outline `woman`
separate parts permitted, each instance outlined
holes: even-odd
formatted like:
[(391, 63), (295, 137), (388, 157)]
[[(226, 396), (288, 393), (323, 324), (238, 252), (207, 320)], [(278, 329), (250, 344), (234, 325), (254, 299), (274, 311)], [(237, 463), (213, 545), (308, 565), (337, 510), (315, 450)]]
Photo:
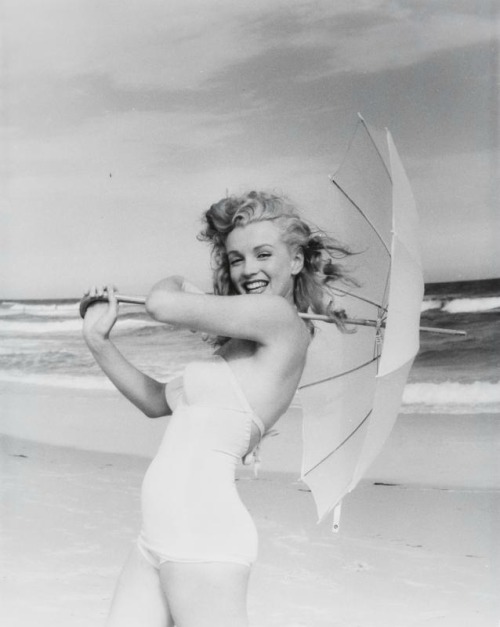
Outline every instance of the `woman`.
[(200, 238), (211, 242), (214, 267), (214, 295), (202, 294), (179, 277), (170, 277), (156, 284), (147, 297), (146, 310), (155, 320), (213, 335), (217, 350), (211, 359), (187, 365), (183, 377), (165, 385), (141, 373), (124, 358), (108, 338), (117, 318), (118, 309), (113, 287), (107, 287), (109, 303), (96, 303), (86, 312), (83, 335), (96, 360), (117, 388), (150, 418), (173, 414), (158, 453), (146, 473), (142, 490), (143, 529), (120, 578), (109, 615), (108, 627), (194, 627), (212, 625), (219, 627), (242, 627), (247, 626), (246, 597), (250, 568), (257, 553), (257, 536), (254, 524), (235, 490), (234, 475), (237, 462), (251, 452), (291, 403), (302, 373), (313, 328), (297, 315), (298, 311), (332, 312), (327, 287), (346, 274), (333, 259), (347, 255), (348, 251), (326, 236), (314, 234), (286, 199), (272, 194), (253, 192), (240, 197), (228, 197), (213, 205), (205, 214), (205, 228)]

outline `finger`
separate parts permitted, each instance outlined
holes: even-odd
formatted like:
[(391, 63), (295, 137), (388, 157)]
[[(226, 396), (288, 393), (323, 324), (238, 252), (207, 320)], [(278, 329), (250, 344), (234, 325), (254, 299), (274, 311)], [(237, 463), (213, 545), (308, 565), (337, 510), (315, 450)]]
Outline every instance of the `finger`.
[(81, 317), (84, 318), (88, 309), (93, 307), (99, 301), (99, 297), (95, 295), (87, 294), (89, 295), (84, 296), (80, 302), (80, 306), (79, 309)]
[(114, 285), (110, 284), (106, 287), (107, 297), (109, 302), (111, 306), (116, 306), (117, 304), (116, 294)]

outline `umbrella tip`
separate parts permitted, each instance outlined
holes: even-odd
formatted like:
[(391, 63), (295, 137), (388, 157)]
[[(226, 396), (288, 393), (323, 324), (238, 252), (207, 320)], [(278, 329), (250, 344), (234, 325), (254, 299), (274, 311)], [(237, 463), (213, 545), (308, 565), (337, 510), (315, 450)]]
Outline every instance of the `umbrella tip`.
[(365, 122), (365, 120), (361, 113), (359, 112), (357, 114), (359, 119), (361, 120), (359, 121)]
[(340, 523), (341, 511), (342, 501), (341, 501), (334, 507), (333, 511), (333, 515), (332, 532), (334, 533), (338, 533), (340, 529)]

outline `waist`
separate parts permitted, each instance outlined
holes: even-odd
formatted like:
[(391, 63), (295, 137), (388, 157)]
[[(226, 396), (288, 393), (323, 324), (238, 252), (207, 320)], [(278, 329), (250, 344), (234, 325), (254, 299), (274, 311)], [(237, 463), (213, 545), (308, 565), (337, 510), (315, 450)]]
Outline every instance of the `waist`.
[(239, 459), (246, 454), (256, 428), (253, 426), (252, 414), (244, 411), (238, 411), (232, 408), (226, 408), (196, 405), (183, 405), (176, 409), (168, 425), (157, 455), (175, 455), (182, 451), (186, 454), (198, 455), (216, 453), (220, 453)]

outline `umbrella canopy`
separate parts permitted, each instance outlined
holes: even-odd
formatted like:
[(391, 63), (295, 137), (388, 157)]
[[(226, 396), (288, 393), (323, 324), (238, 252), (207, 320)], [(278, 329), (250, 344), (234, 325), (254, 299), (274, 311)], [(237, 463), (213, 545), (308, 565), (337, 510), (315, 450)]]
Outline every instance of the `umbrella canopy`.
[[(337, 196), (330, 223), (323, 226), (324, 230), (347, 242), (356, 254), (353, 273), (360, 286), (339, 291), (335, 305), (346, 310), (349, 317), (375, 320), (376, 326), (359, 326), (353, 334), (341, 334), (334, 325), (316, 322), (317, 330), (309, 352), (307, 365), (300, 386), (300, 394), (303, 410), (303, 440), (302, 480), (311, 488), (320, 520), (335, 507), (337, 515), (342, 498), (356, 486), (383, 446), (396, 420), (408, 374), (419, 347), (419, 320), (424, 288), (417, 235), (418, 217), (410, 186), (389, 131), (373, 131), (361, 117), (344, 160), (332, 181)], [(334, 529), (338, 528), (338, 515), (334, 519)]]

